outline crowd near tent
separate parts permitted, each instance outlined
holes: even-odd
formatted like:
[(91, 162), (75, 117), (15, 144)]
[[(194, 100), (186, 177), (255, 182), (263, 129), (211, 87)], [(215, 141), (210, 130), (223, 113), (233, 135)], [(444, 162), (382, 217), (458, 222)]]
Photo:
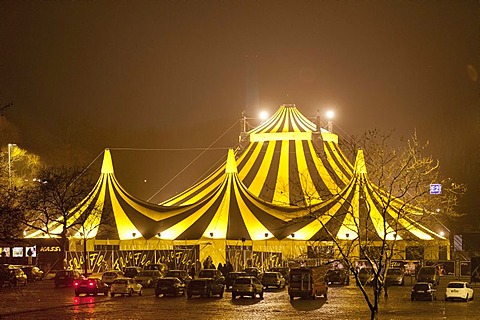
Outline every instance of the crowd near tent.
[[(177, 195), (158, 204), (150, 203), (132, 196), (115, 177), (114, 156), (108, 148), (104, 152), (100, 177), (90, 194), (70, 212), (67, 224), (77, 226), (69, 233), (71, 258), (80, 259), (75, 253), (86, 247), (88, 252), (104, 252), (103, 260), (113, 267), (150, 262), (166, 259), (173, 263), (188, 264), (211, 257), (215, 263), (234, 262), (237, 267), (257, 264), (269, 266), (284, 263), (287, 259), (306, 258), (314, 252), (334, 252), (331, 242), (332, 235), (342, 241), (350, 241), (367, 231), (372, 239), (381, 239), (387, 233), (387, 240), (395, 240), (400, 244), (399, 259), (408, 259), (409, 245), (418, 247), (418, 241), (422, 241), (426, 248), (423, 252), (425, 259), (438, 259), (443, 247), (449, 247), (448, 240), (422, 222), (422, 208), (408, 207), (409, 213), (405, 214), (405, 204), (396, 200), (389, 210), (384, 224), (380, 211), (387, 195), (369, 180), (362, 149), (351, 162), (340, 149), (337, 135), (321, 127), (319, 119), (308, 119), (293, 105), (282, 105), (271, 118), (251, 130), (244, 129), (240, 134), (238, 148), (227, 151), (225, 162), (203, 180)], [(51, 238), (61, 233), (62, 226), (51, 223), (51, 235), (34, 229), (26, 230), (25, 237), (32, 240)], [(143, 259), (134, 259), (129, 253), (143, 255)], [(86, 240), (86, 246), (79, 245)]]

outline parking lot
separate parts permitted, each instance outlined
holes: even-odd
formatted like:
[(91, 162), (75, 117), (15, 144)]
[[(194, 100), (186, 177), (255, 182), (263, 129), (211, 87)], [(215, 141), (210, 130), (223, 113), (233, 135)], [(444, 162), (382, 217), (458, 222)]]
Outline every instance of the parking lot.
[[(297, 299), (290, 301), (286, 289), (267, 289), (263, 299), (242, 298), (231, 300), (231, 292), (226, 292), (222, 298), (215, 297), (210, 299), (200, 297), (189, 299), (185, 297), (155, 297), (153, 289), (145, 289), (143, 296), (123, 297), (113, 297), (100, 295), (96, 297), (88, 296), (75, 297), (73, 289), (68, 287), (55, 288), (52, 280), (45, 280), (29, 284), (25, 287), (13, 288), (3, 288), (0, 294), (1, 308), (1, 319), (156, 319), (292, 319), (369, 319), (369, 310), (360, 292), (352, 280), (348, 286), (330, 286), (328, 300), (319, 297), (315, 300)], [(438, 301), (410, 301), (411, 286), (408, 282), (403, 286), (393, 286), (389, 288), (389, 298), (381, 298), (379, 319), (479, 319), (480, 295), (470, 302), (444, 302), (444, 293), (447, 282), (455, 279), (444, 277), (438, 287)], [(480, 294), (480, 285), (474, 284), (475, 293)]]

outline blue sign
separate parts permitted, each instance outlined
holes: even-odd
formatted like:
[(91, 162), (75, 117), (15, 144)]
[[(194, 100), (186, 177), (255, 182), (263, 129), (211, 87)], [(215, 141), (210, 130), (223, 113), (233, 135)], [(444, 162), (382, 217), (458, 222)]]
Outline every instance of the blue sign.
[(430, 184), (430, 194), (441, 194), (442, 192), (442, 185), (440, 184)]

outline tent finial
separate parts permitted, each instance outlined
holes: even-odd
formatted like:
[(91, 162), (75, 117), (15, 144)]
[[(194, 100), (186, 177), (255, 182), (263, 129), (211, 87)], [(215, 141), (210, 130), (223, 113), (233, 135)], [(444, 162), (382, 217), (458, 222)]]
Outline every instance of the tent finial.
[(102, 174), (109, 174), (114, 173), (113, 164), (110, 151), (107, 147), (104, 151), (104, 156), (101, 171)]

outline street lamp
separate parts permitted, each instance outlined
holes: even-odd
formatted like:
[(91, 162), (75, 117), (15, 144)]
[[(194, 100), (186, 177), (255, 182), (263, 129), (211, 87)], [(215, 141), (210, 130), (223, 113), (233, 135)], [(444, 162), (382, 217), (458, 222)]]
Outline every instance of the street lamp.
[(13, 187), (12, 186), (11, 175), (11, 153), (12, 147), (15, 147), (16, 145), (17, 144), (13, 144), (9, 143), (8, 146), (8, 170), (9, 184), (9, 188)]
[(334, 113), (332, 110), (330, 110), (326, 112), (326, 116), (328, 120), (327, 129), (329, 132), (333, 132), (333, 124), (332, 120), (333, 120), (335, 114)]

